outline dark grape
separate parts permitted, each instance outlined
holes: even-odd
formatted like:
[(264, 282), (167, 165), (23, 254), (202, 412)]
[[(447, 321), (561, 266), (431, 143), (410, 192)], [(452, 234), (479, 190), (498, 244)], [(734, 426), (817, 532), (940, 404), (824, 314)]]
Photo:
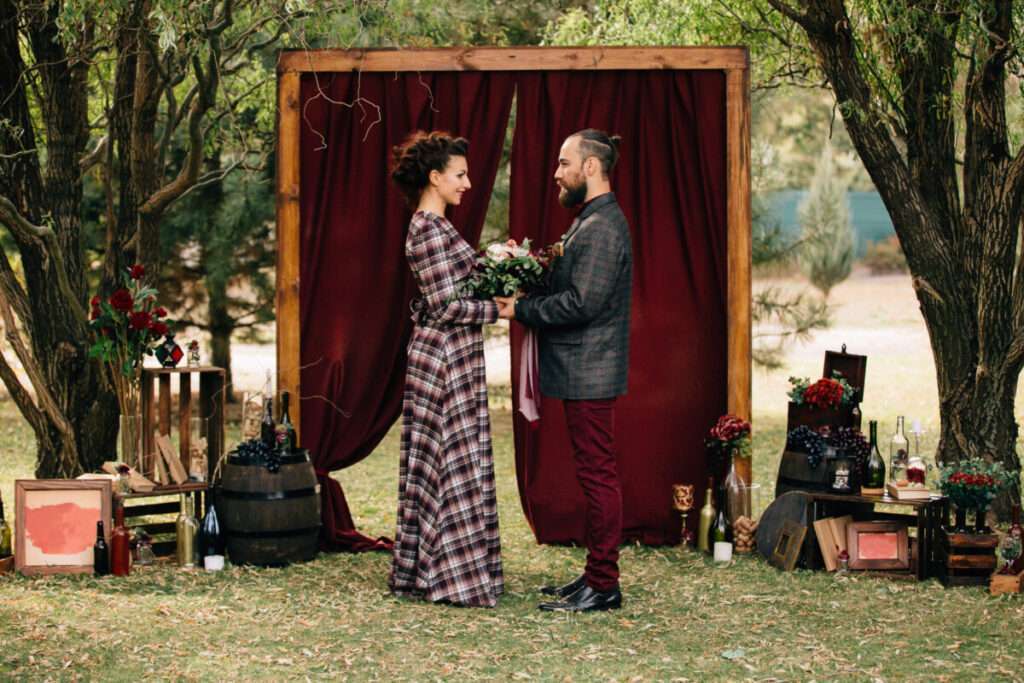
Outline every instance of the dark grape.
[(231, 458), (243, 463), (264, 465), (271, 473), (280, 470), (280, 456), (276, 449), (267, 444), (261, 439), (256, 438), (240, 443), (236, 448)]
[(787, 450), (806, 453), (809, 466), (816, 469), (822, 458), (825, 446), (825, 439), (814, 430), (806, 426), (800, 426), (788, 432), (786, 446)]

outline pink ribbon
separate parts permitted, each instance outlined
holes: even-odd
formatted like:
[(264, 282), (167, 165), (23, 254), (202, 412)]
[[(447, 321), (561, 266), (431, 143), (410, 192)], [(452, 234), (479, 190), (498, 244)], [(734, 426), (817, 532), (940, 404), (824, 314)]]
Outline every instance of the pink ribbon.
[(539, 379), (539, 368), (537, 335), (532, 328), (526, 328), (525, 334), (522, 341), (520, 362), (518, 410), (531, 423), (538, 421), (540, 417), (539, 408), (540, 397), (538, 389)]

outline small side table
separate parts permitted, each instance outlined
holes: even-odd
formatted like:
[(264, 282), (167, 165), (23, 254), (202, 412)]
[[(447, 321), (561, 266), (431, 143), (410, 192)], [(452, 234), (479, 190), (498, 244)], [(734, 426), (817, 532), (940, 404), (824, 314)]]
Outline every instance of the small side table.
[[(858, 506), (862, 512), (853, 516), (858, 521), (881, 520), (902, 522), (917, 528), (916, 566), (912, 567), (910, 572), (871, 572), (924, 580), (937, 574), (937, 561), (938, 533), (941, 526), (949, 517), (949, 500), (943, 496), (934, 494), (929, 499), (905, 500), (892, 498), (887, 495), (878, 496), (848, 495), (808, 492), (808, 533), (804, 548), (804, 562), (810, 569), (820, 569), (823, 565), (813, 527), (813, 521), (834, 515), (835, 508)], [(881, 504), (910, 508), (910, 513), (875, 512), (874, 506)]]

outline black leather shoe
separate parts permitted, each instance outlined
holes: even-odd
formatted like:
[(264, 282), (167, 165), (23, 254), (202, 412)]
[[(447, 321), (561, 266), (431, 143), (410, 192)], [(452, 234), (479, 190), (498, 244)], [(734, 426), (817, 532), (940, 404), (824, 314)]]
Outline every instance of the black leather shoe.
[(585, 575), (582, 574), (565, 585), (559, 586), (544, 586), (539, 590), (543, 594), (563, 598), (567, 598), (573, 594), (585, 585)]
[(582, 612), (599, 611), (621, 608), (622, 597), (620, 590), (616, 588), (605, 592), (598, 591), (585, 584), (584, 586), (565, 601), (544, 603), (539, 605), (539, 609), (546, 611)]

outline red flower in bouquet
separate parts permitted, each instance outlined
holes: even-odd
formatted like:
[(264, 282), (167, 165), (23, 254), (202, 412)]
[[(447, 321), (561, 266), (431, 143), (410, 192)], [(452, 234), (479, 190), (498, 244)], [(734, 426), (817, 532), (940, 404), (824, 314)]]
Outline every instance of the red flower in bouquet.
[(837, 408), (841, 404), (843, 396), (843, 386), (838, 382), (829, 378), (824, 378), (819, 380), (807, 388), (803, 395), (803, 401), (811, 405), (823, 408)]
[(709, 432), (705, 444), (710, 451), (721, 453), (734, 449), (739, 449), (741, 457), (749, 455), (751, 441), (751, 427), (750, 423), (734, 415), (727, 414), (718, 418), (716, 423)]
[(123, 269), (121, 276), (122, 284), (106, 301), (95, 295), (90, 301), (92, 310), (89, 324), (93, 334), (93, 343), (89, 350), (90, 357), (101, 359), (107, 367), (123, 414), (134, 415), (138, 413), (141, 369), (144, 354), (152, 355), (160, 337), (168, 332), (167, 323), (155, 319), (167, 314), (166, 310), (155, 305), (157, 291), (144, 285), (142, 280), (145, 270), (140, 264)]
[(111, 295), (110, 302), (111, 306), (118, 311), (127, 312), (131, 310), (134, 304), (134, 300), (130, 291), (124, 288), (120, 288)]

